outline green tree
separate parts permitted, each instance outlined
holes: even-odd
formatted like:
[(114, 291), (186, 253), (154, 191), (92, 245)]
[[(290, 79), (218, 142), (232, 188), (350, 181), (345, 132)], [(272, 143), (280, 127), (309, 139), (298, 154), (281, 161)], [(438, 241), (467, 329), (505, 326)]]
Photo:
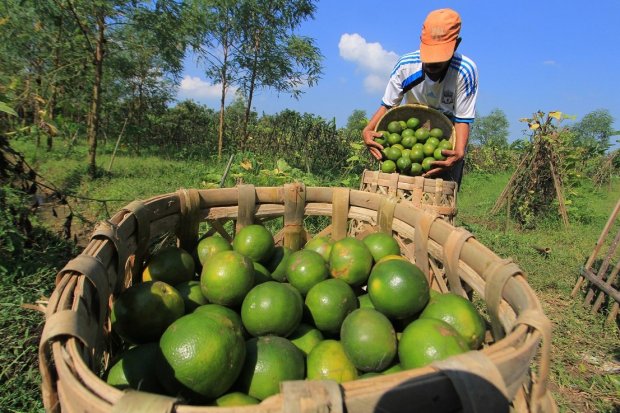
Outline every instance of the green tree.
[(178, 29), (186, 27), (183, 23), (183, 5), (173, 0), (141, 1), (126, 0), (77, 2), (57, 0), (56, 3), (63, 12), (63, 17), (71, 20), (78, 26), (83, 39), (85, 52), (89, 56), (92, 70), (92, 81), (87, 123), (87, 136), (89, 149), (88, 160), (88, 170), (92, 178), (96, 176), (96, 160), (97, 144), (101, 128), (102, 88), (104, 80), (104, 65), (112, 48), (107, 44), (123, 44), (124, 36), (114, 36), (118, 33), (123, 33), (120, 27), (133, 28), (142, 34), (141, 39), (144, 43), (152, 42), (158, 52), (168, 64), (161, 66), (174, 72), (182, 70), (180, 62), (184, 54), (184, 31)]
[(361, 138), (361, 132), (368, 122), (367, 116), (365, 111), (360, 109), (355, 109), (348, 118), (346, 123), (345, 129), (350, 132), (355, 132), (360, 131), (360, 140)]
[(486, 116), (477, 116), (470, 133), (470, 142), (473, 144), (485, 147), (502, 148), (508, 148), (508, 131), (509, 123), (504, 112), (500, 109), (494, 109)]
[(295, 98), (299, 98), (306, 86), (311, 87), (318, 81), (322, 73), (322, 56), (313, 39), (295, 34), (296, 29), (307, 19), (313, 18), (316, 7), (313, 0), (243, 0), (241, 9), (242, 31), (243, 40), (241, 44), (244, 52), (237, 56), (237, 63), (243, 72), (241, 83), (247, 102), (242, 135), (247, 138), (249, 120), (254, 93), (259, 89), (271, 88), (277, 92), (288, 93)]
[(238, 83), (238, 65), (234, 64), (241, 47), (240, 26), (243, 23), (240, 18), (242, 14), (239, 12), (240, 0), (195, 0), (189, 3), (195, 23), (196, 30), (193, 34), (192, 44), (200, 57), (200, 61), (205, 67), (205, 76), (215, 84), (219, 84), (221, 89), (220, 100), (218, 134), (218, 158), (221, 157), (224, 143), (225, 127), (225, 104), (227, 93)]
[(614, 119), (607, 109), (599, 109), (587, 114), (570, 129), (576, 133), (575, 144), (581, 146), (595, 149), (595, 152), (603, 153), (610, 148), (610, 137), (616, 135), (620, 135), (620, 131), (615, 131), (613, 128)]

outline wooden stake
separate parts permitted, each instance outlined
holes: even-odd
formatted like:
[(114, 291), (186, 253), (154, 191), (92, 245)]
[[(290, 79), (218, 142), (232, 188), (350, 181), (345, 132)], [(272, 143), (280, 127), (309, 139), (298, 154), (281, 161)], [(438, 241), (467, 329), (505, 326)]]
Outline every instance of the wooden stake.
[(112, 165), (115, 158), (116, 153), (119, 146), (120, 141), (125, 129), (126, 125), (128, 121), (128, 118), (126, 118), (120, 133), (117, 139), (115, 146), (109, 165), (106, 172), (110, 172), (111, 170)]

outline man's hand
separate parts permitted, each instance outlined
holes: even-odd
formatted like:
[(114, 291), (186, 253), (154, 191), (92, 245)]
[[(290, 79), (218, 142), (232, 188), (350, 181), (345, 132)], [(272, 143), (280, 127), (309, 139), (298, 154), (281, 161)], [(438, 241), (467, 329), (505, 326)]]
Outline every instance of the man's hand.
[(451, 168), (464, 158), (464, 153), (459, 152), (452, 150), (444, 149), (441, 154), (447, 158), (442, 161), (434, 161), (432, 164), (433, 168), (422, 175), (429, 178), (440, 174)]
[(362, 137), (365, 144), (371, 153), (377, 160), (382, 160), (383, 156), (381, 151), (385, 148), (373, 139), (376, 137), (381, 137), (382, 134), (369, 129), (367, 131), (366, 129), (362, 131)]

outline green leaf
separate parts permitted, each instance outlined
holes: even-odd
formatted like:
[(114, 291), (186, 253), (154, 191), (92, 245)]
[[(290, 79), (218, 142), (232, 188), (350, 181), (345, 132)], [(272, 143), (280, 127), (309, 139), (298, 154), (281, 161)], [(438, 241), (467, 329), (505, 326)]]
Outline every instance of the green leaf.
[(16, 112), (9, 106), (4, 102), (0, 101), (0, 112), (3, 112), (9, 114), (9, 115), (18, 116), (17, 112)]

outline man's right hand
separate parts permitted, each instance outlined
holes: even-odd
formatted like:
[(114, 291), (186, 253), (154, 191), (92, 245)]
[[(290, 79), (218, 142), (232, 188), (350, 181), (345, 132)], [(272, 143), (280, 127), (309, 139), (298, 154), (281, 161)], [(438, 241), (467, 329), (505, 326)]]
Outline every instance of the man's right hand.
[(365, 144), (371, 153), (377, 160), (382, 160), (383, 156), (381, 151), (385, 148), (373, 139), (376, 137), (380, 137), (383, 135), (370, 129), (366, 129), (362, 131), (362, 137)]

